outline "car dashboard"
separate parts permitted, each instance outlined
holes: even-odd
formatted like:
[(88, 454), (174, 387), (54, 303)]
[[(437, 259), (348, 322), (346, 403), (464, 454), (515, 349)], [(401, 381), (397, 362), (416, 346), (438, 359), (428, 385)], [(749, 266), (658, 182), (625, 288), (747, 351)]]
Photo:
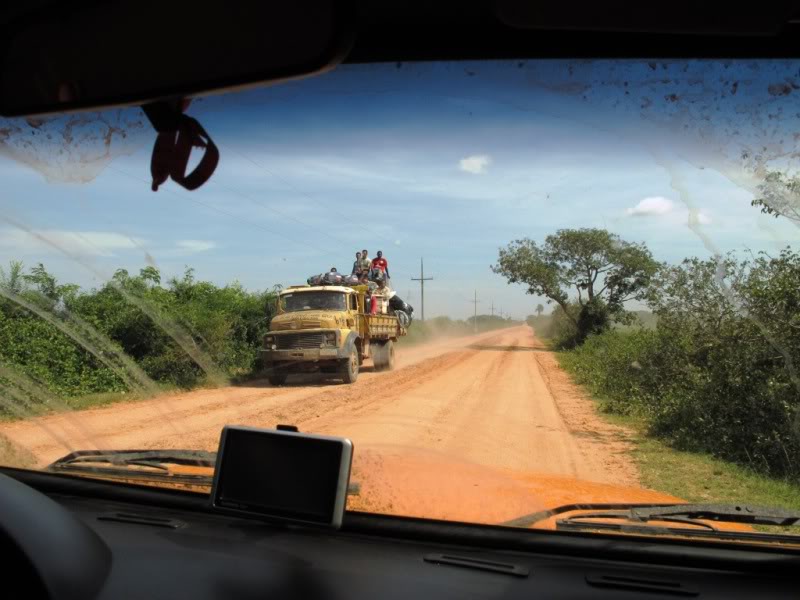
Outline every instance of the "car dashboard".
[[(73, 520), (106, 550), (84, 560), (75, 535), (58, 537), (50, 527), (49, 558), (70, 557), (72, 572), (60, 577), (41, 573), (50, 598), (94, 597), (103, 599), (148, 598), (239, 599), (270, 598), (526, 598), (796, 598), (796, 585), (791, 575), (800, 563), (799, 555), (780, 551), (741, 549), (703, 544), (499, 528), (348, 512), (343, 528), (337, 531), (274, 524), (211, 512), (201, 495), (6, 469), (5, 473), (26, 484), (25, 493), (32, 494), (28, 507), (35, 505), (34, 495), (45, 495), (64, 509), (61, 519)], [(3, 491), (4, 522), (20, 508), (8, 507)], [(37, 584), (30, 582), (23, 597), (30, 598)], [(86, 563), (76, 569), (73, 564), (82, 559)]]

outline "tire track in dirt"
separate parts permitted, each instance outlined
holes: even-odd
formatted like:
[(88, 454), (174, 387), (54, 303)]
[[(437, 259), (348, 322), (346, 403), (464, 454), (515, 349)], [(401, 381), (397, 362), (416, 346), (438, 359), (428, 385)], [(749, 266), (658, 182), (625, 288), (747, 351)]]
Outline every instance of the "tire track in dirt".
[[(106, 407), (58, 414), (0, 425), (0, 432), (15, 445), (33, 454), (42, 467), (72, 450), (91, 448), (192, 448), (215, 449), (222, 425), (235, 423), (269, 427), (281, 422), (301, 424), (325, 413), (360, 410), (372, 403), (381, 401), (380, 390), (390, 388), (399, 393), (420, 381), (426, 381), (434, 370), (444, 368), (443, 357), (471, 343), (489, 341), (497, 337), (497, 331), (486, 334), (440, 341), (423, 345), (398, 349), (398, 364), (408, 366), (389, 373), (365, 372), (354, 385), (321, 384), (318, 377), (300, 378), (307, 384), (270, 387), (266, 382), (166, 395), (152, 399), (120, 403)], [(52, 431), (69, 443), (66, 447), (53, 438)], [(165, 405), (171, 409), (168, 418), (164, 418), (163, 409)], [(180, 423), (180, 433), (176, 433), (175, 422)], [(90, 431), (90, 440), (80, 431)]]
[(70, 423), (76, 419), (93, 434), (93, 443), (102, 448), (187, 448), (215, 450), (221, 428), (228, 423), (274, 428), (277, 423), (293, 423), (302, 430), (350, 437), (358, 450), (391, 447), (396, 453), (422, 451), (480, 466), (515, 470), (521, 472), (571, 476), (592, 481), (636, 485), (638, 473), (629, 457), (630, 446), (624, 441), (625, 431), (603, 422), (596, 414), (592, 402), (584, 397), (558, 366), (552, 353), (545, 351), (529, 327), (523, 326), (440, 343), (400, 349), (402, 367), (387, 373), (364, 372), (355, 385), (319, 384), (319, 378), (301, 377), (299, 383), (276, 388), (263, 383), (169, 395), (170, 419), (180, 421), (181, 434), (158, 411), (164, 398), (115, 405), (64, 415), (55, 415), (0, 425), (0, 433), (33, 454), (42, 467), (68, 452), (42, 428), (59, 431), (78, 448), (87, 448)]

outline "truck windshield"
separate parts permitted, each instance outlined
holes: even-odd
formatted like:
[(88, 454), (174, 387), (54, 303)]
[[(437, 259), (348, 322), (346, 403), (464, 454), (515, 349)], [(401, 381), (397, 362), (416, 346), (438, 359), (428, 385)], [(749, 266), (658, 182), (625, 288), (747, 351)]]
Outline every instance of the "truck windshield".
[(338, 292), (305, 292), (285, 294), (281, 296), (282, 311), (289, 312), (312, 310), (346, 310), (346, 301), (345, 294)]

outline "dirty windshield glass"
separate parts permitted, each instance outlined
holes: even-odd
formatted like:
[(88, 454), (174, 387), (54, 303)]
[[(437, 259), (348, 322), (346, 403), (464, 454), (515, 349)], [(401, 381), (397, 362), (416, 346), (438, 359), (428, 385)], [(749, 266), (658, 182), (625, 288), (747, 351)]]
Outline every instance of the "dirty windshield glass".
[[(150, 160), (156, 133), (138, 108), (50, 118), (4, 120), (0, 125), (0, 464), (208, 492), (220, 431), (227, 423), (269, 428), (290, 423), (302, 431), (348, 437), (355, 447), (348, 506), (351, 510), (488, 524), (592, 532), (668, 534), (796, 544), (774, 511), (800, 511), (800, 61), (517, 61), (348, 65), (319, 77), (192, 101), (186, 112), (201, 123), (220, 151), (219, 167), (208, 182), (191, 192), (169, 179), (152, 192)], [(359, 317), (347, 312), (343, 293), (293, 292), (289, 286), (359, 286)], [(704, 504), (703, 512), (632, 514), (626, 506)], [(773, 512), (745, 522), (725, 506), (762, 507)], [(77, 450), (92, 451), (91, 459), (64, 458)]]
[(333, 292), (301, 292), (301, 293), (281, 294), (281, 303), (284, 311), (288, 312), (308, 310), (346, 310), (347, 306), (345, 295), (341, 293)]

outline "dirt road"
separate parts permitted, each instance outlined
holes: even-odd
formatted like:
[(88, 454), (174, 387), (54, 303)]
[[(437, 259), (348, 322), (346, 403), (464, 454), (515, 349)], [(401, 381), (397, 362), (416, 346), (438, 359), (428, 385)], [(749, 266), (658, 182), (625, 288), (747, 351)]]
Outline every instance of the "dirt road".
[(365, 368), (357, 382), (350, 386), (321, 381), (316, 375), (277, 388), (264, 384), (203, 390), (2, 425), (0, 432), (35, 455), (41, 466), (79, 448), (216, 448), (221, 427), (226, 423), (273, 427), (280, 422), (294, 424), (304, 431), (342, 435), (353, 439), (358, 459), (353, 472), (367, 478), (393, 460), (392, 472), (400, 472), (399, 457), (414, 464), (408, 475), (418, 481), (427, 467), (433, 484), (442, 477), (442, 464), (457, 464), (463, 469), (491, 468), (623, 485), (636, 485), (637, 477), (620, 430), (598, 419), (590, 402), (581, 397), (527, 325), (490, 333), (399, 350), (397, 370), (379, 374)]

